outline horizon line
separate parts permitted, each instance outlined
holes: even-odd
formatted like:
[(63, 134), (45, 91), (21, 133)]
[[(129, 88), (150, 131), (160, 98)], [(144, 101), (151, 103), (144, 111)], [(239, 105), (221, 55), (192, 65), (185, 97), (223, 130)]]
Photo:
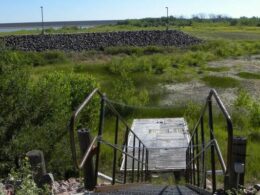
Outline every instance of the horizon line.
[[(107, 22), (118, 21), (134, 20), (151, 19), (155, 19), (164, 18), (167, 16), (163, 16), (159, 17), (153, 17), (135, 18), (117, 19), (105, 19), (81, 20), (51, 20), (53, 21), (47, 20), (43, 22), (45, 23), (60, 23), (81, 22), (104, 22), (109, 21)], [(0, 22), (1, 25), (6, 25), (23, 24), (30, 24), (43, 23), (40, 21), (28, 21), (24, 22), (14, 22), (2, 23)], [(249, 17), (245, 16), (235, 17), (229, 16), (222, 14), (214, 14), (214, 16), (221, 16), (230, 19), (239, 19), (244, 17), (247, 18), (260, 18), (259, 16), (253, 16)], [(171, 15), (168, 17), (171, 17), (179, 19), (193, 19), (194, 16), (199, 16), (199, 14), (194, 14), (190, 17), (181, 16), (175, 16)], [(209, 17), (211, 15), (209, 14), (203, 14), (206, 16), (203, 18), (199, 18), (202, 19), (214, 19)]]

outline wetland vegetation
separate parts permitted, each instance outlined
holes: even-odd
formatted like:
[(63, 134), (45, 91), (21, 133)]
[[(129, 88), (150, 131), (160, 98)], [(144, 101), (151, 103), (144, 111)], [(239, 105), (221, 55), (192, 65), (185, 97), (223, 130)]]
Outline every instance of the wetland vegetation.
[[(26, 52), (10, 50), (1, 46), (0, 57), (0, 107), (1, 111), (0, 126), (0, 140), (3, 145), (0, 150), (0, 177), (6, 176), (11, 167), (15, 167), (15, 159), (23, 155), (29, 150), (36, 148), (43, 150), (46, 156), (48, 169), (54, 173), (56, 177), (70, 177), (73, 171), (69, 147), (62, 147), (68, 145), (67, 124), (71, 113), (76, 107), (93, 88), (100, 87), (110, 99), (126, 106), (116, 105), (130, 124), (133, 118), (162, 117), (170, 117), (185, 116), (188, 121), (191, 130), (198, 117), (201, 108), (210, 88), (214, 87), (219, 93), (221, 98), (225, 101), (233, 118), (235, 135), (248, 136), (246, 175), (247, 183), (255, 183), (260, 181), (260, 155), (258, 151), (260, 146), (260, 82), (259, 78), (260, 72), (260, 28), (256, 25), (231, 24), (223, 22), (211, 23), (206, 24), (197, 22), (191, 25), (170, 25), (170, 29), (178, 29), (203, 39), (202, 44), (185, 48), (151, 46), (147, 47), (112, 47), (97, 51), (69, 52), (56, 51), (36, 52)], [(165, 25), (137, 25), (132, 21), (120, 24), (96, 27), (85, 30), (83, 32), (98, 32), (124, 30), (138, 30), (165, 29)], [(224, 155), (226, 150), (226, 138), (225, 125), (220, 122), (215, 127), (215, 132)], [(113, 139), (110, 133), (114, 125), (107, 119), (105, 131), (105, 137), (109, 140)], [(111, 150), (105, 147), (101, 162), (110, 162)], [(95, 100), (87, 112), (93, 117), (97, 115), (98, 111), (95, 106), (99, 102)], [(95, 131), (96, 122), (88, 116), (87, 120), (89, 127)], [(217, 111), (215, 120), (222, 121), (221, 115)], [(68, 32), (81, 32), (76, 29)]]

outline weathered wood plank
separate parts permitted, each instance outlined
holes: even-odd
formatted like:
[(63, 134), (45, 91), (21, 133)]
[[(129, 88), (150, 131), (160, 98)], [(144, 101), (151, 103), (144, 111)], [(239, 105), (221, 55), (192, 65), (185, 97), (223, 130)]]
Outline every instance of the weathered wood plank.
[[(159, 119), (135, 119), (132, 125), (132, 129), (136, 134), (149, 149), (149, 170), (153, 171), (172, 170), (178, 170), (186, 168), (186, 151), (190, 137), (187, 124), (184, 118), (161, 118)], [(133, 142), (133, 134), (129, 133), (128, 148), (129, 154), (133, 154), (133, 148), (132, 150)], [(128, 164), (127, 168), (130, 169), (132, 168), (132, 159), (128, 158)], [(124, 159), (120, 170), (124, 170)], [(138, 158), (137, 148), (135, 152), (135, 157)], [(136, 139), (136, 147), (138, 146), (138, 142)], [(137, 162), (135, 162), (135, 167), (137, 167)]]

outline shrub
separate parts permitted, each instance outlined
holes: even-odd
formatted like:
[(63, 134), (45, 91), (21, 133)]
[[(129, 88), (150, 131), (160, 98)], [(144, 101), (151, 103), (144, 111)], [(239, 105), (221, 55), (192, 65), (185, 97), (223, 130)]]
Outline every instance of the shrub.
[(139, 105), (144, 105), (149, 102), (148, 96), (148, 92), (145, 90), (137, 91), (132, 80), (130, 79), (128, 75), (124, 74), (121, 78), (114, 81), (113, 84), (113, 90), (111, 94), (111, 99), (115, 100), (119, 102), (131, 105), (136, 105), (141, 106)]
[(145, 46), (143, 53), (146, 54), (151, 54), (160, 53), (164, 53), (164, 50), (166, 49), (156, 46), (147, 46), (146, 48)]
[(68, 60), (67, 59), (64, 53), (59, 51), (49, 51), (41, 53), (33, 52), (13, 51), (3, 50), (2, 52), (0, 49), (0, 62), (6, 65), (6, 64), (25, 65), (40, 66), (44, 65), (57, 64), (64, 63)]
[[(29, 109), (31, 111), (30, 118), (26, 119), (30, 121), (27, 126), (23, 128), (19, 135), (15, 138), (14, 142), (16, 149), (16, 155), (36, 148), (43, 151), (46, 159), (49, 163), (49, 168), (59, 176), (65, 174), (66, 170), (72, 169), (70, 154), (71, 153), (69, 147), (63, 148), (60, 144), (65, 145), (69, 145), (69, 139), (63, 136), (67, 135), (68, 129), (67, 125), (72, 111), (85, 99), (86, 95), (92, 91), (98, 85), (93, 78), (89, 76), (86, 77), (73, 74), (68, 75), (59, 72), (55, 72), (44, 75), (33, 87), (31, 103)], [(78, 122), (88, 124), (89, 129), (96, 124), (97, 117), (96, 117), (98, 110), (97, 102), (96, 98), (91, 105), (83, 112), (84, 118)]]
[(251, 111), (251, 120), (252, 126), (256, 128), (260, 128), (260, 105), (259, 101), (257, 102), (258, 101), (254, 102), (253, 103)]
[(45, 65), (46, 63), (45, 59), (44, 59), (43, 55), (36, 52), (26, 52), (28, 53), (23, 53), (27, 60), (26, 59), (26, 63), (36, 67), (39, 66)]
[[(235, 128), (240, 130), (244, 129), (248, 129), (251, 125), (250, 124), (250, 111), (252, 104), (252, 100), (248, 93), (245, 91), (240, 89), (239, 92), (239, 93), (234, 103), (233, 118), (234, 123), (236, 127)], [(241, 114), (242, 113), (244, 114)]]
[(199, 116), (200, 116), (201, 109), (201, 105), (199, 105), (191, 101), (187, 104), (186, 110), (185, 108), (184, 114), (185, 120), (186, 118), (190, 126), (190, 130), (192, 131), (197, 121)]
[(151, 64), (152, 72), (156, 74), (163, 74), (166, 70), (169, 66), (170, 68), (171, 63), (170, 59), (165, 57), (164, 58), (160, 55), (156, 55), (150, 59), (152, 60), (147, 64)]
[(160, 74), (164, 73), (167, 68), (170, 67), (171, 62), (169, 58), (162, 57), (160, 54), (147, 57), (149, 56), (144, 56), (138, 57), (134, 56), (128, 57), (122, 59), (114, 58), (110, 64), (108, 66), (109, 71), (114, 74), (119, 74), (121, 75), (127, 73), (151, 73)]
[(240, 90), (237, 98), (234, 104), (234, 121), (237, 126), (238, 129), (258, 128), (260, 127), (260, 105), (259, 101), (257, 101), (251, 98), (249, 94), (245, 91), (244, 90)]
[(105, 48), (105, 53), (113, 55), (120, 54), (135, 55), (141, 55), (143, 53), (141, 48), (139, 47), (123, 46), (120, 47), (120, 46), (116, 47), (111, 47)]
[[(0, 139), (2, 146), (0, 150), (0, 169), (1, 175), (6, 175), (9, 169), (14, 166), (14, 159), (32, 149), (39, 149), (44, 152), (50, 171), (54, 172), (56, 176), (64, 175), (69, 168), (72, 169), (70, 153), (70, 148), (63, 145), (69, 145), (69, 141), (67, 137), (63, 137), (68, 133), (67, 126), (72, 111), (84, 100), (85, 96), (98, 86), (94, 78), (90, 76), (82, 76), (75, 74), (67, 74), (60, 72), (48, 73), (42, 76), (34, 83), (30, 82), (28, 71), (25, 66), (9, 64), (4, 65), (0, 62), (0, 107), (1, 111), (0, 122)], [(81, 117), (78, 124), (87, 124), (90, 128), (95, 126), (98, 112), (97, 99), (94, 99), (92, 103), (82, 114), (82, 119)], [(16, 61), (12, 53), (10, 62)], [(60, 161), (62, 156), (63, 163)]]
[(57, 51), (49, 51), (45, 52), (42, 54), (46, 64), (51, 64), (64, 63), (66, 60), (66, 58), (63, 52)]
[(0, 37), (0, 51), (2, 51), (6, 49), (5, 46), (4, 40)]
[[(29, 86), (28, 84), (29, 80), (29, 76), (26, 70), (28, 68), (20, 64), (14, 65), (12, 63), (17, 61), (18, 56), (13, 53), (9, 54), (5, 52), (3, 54), (1, 51), (0, 55), (5, 58), (0, 58), (2, 61), (0, 61), (0, 108), (1, 112), (0, 117), (0, 141), (1, 145), (0, 152), (0, 173), (5, 175), (12, 165), (9, 163), (12, 159), (9, 154), (7, 149), (12, 140), (20, 131), (22, 126), (26, 125), (25, 119), (28, 115), (27, 107), (28, 109), (28, 103), (27, 99), (29, 91)], [(2, 62), (3, 60), (6, 64)]]

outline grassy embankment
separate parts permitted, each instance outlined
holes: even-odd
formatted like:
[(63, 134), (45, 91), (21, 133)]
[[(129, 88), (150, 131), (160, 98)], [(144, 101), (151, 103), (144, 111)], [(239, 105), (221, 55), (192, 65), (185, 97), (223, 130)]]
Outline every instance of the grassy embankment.
[[(178, 28), (180, 30), (207, 40), (204, 44), (183, 49), (179, 49), (171, 47), (148, 47), (144, 48), (128, 47), (107, 48), (105, 51), (87, 51), (78, 53), (72, 52), (65, 53), (63, 52), (24, 53), (28, 58), (33, 67), (31, 70), (31, 79), (38, 80), (39, 76), (47, 72), (58, 71), (62, 71), (68, 73), (72, 72), (83, 75), (86, 74), (92, 74), (100, 82), (102, 90), (108, 94), (111, 99), (128, 104), (157, 106), (164, 95), (164, 91), (160, 89), (159, 85), (168, 84), (184, 83), (194, 80), (204, 83), (208, 86), (218, 88), (216, 89), (242, 88), (246, 89), (243, 85), (243, 80), (227, 76), (211, 76), (215, 72), (221, 73), (226, 71), (230, 68), (226, 67), (211, 68), (207, 66), (208, 62), (233, 57), (248, 55), (260, 54), (260, 27), (245, 27), (211, 26), (197, 25), (197, 26)], [(250, 102), (245, 102), (241, 101), (232, 107), (235, 126), (235, 134), (238, 135), (248, 136), (247, 182), (255, 182), (260, 180), (260, 156), (258, 152), (259, 145), (259, 115), (259, 103), (255, 100), (250, 100)], [(128, 109), (131, 114), (125, 115), (130, 123), (132, 118), (153, 117), (164, 117), (183, 116), (185, 113), (190, 122), (190, 128), (198, 116), (198, 111), (201, 105), (192, 104), (179, 106), (173, 105), (174, 109)], [(102, 26), (89, 29), (77, 30), (76, 32), (97, 32), (127, 30), (162, 30), (166, 27), (147, 27), (147, 28), (123, 25), (119, 26)], [(224, 128), (224, 124), (215, 125), (215, 131), (224, 154), (226, 150), (225, 146), (226, 134)], [(242, 72), (237, 75), (244, 79), (259, 79), (260, 72)], [(114, 125), (107, 121), (106, 136), (108, 140), (112, 140), (111, 132)], [(112, 151), (107, 148), (102, 160), (111, 162), (110, 155)], [(39, 31), (33, 31), (31, 32), (18, 32), (13, 34), (35, 34)], [(75, 32), (75, 31), (54, 31), (57, 32)], [(222, 120), (219, 116), (214, 120)], [(173, 25), (170, 29), (176, 29)], [(245, 111), (246, 115), (240, 114)], [(253, 123), (254, 119), (258, 122)], [(208, 94), (201, 94), (205, 96)]]

